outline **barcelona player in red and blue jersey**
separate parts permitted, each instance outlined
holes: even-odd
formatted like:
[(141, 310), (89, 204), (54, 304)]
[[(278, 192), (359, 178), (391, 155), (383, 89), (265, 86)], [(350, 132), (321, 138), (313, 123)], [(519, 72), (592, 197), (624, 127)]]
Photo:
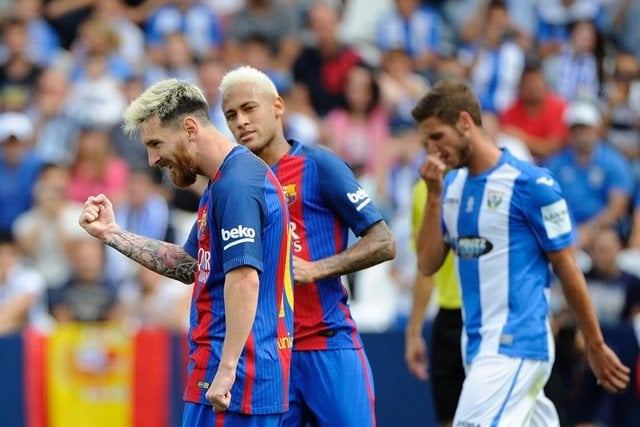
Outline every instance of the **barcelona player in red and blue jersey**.
[(173, 182), (181, 188), (193, 184), (198, 174), (207, 177), (210, 181), (202, 196), (196, 222), (184, 247), (143, 237), (118, 228), (115, 222), (111, 202), (103, 195), (89, 197), (79, 222), (88, 232), (143, 265), (159, 273), (186, 283), (194, 283), (189, 332), (190, 355), (183, 421), (184, 427), (273, 427), (280, 426), (288, 404), (293, 333), (293, 301), (290, 228), (288, 210), (279, 182), (268, 166), (245, 148), (227, 139), (213, 126), (208, 117), (209, 108), (201, 91), (195, 86), (175, 80), (165, 80), (147, 89), (125, 112), (125, 129), (130, 132), (139, 131), (147, 148), (150, 165), (169, 168)]
[[(358, 183), (347, 164), (328, 150), (285, 140), (283, 125), (284, 104), (274, 85), (265, 74), (255, 68), (244, 66), (225, 74), (220, 86), (223, 109), (229, 127), (236, 139), (272, 167), (282, 185), (290, 212), (295, 285), (294, 348), (292, 359), (290, 409), (285, 415), (283, 426), (291, 426), (358, 427), (375, 426), (374, 387), (372, 375), (355, 322), (351, 316), (347, 300), (348, 294), (339, 276), (371, 266), (392, 258), (395, 254), (395, 243), (390, 231), (368, 195)], [(351, 247), (347, 247), (348, 229), (362, 238)]]

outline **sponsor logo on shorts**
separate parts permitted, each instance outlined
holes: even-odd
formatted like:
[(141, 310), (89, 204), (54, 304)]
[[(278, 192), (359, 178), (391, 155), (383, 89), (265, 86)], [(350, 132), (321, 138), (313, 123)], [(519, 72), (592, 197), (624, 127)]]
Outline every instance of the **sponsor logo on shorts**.
[(457, 243), (455, 249), (455, 253), (461, 258), (478, 258), (494, 249), (492, 243), (488, 240), (482, 237), (476, 236), (462, 236), (457, 238)]
[(210, 386), (210, 382), (203, 380), (198, 380), (196, 386), (199, 388), (203, 389), (208, 390), (209, 386)]
[(256, 231), (252, 228), (241, 225), (237, 225), (239, 226), (227, 230), (223, 228), (221, 230), (221, 235), (222, 241), (226, 243), (223, 247), (223, 251), (227, 249), (238, 244), (245, 243), (255, 243), (255, 237)]
[(371, 202), (371, 198), (363, 188), (360, 186), (356, 192), (347, 192), (347, 197), (352, 204), (356, 205), (356, 210), (359, 211), (361, 210)]

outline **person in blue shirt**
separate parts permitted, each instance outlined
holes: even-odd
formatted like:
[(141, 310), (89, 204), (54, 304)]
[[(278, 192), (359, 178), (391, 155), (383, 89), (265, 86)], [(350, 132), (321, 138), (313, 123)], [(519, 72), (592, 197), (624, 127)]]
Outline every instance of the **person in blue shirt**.
[(429, 194), (426, 210), (416, 241), (419, 268), (422, 274), (432, 275), (441, 267), (449, 250), (453, 251), (461, 288), (464, 325), (462, 347), (466, 376), (452, 425), (539, 426), (559, 426), (558, 414), (552, 402), (545, 396), (543, 388), (550, 375), (554, 357), (553, 339), (548, 316), (548, 298), (552, 267), (561, 284), (568, 304), (573, 311), (585, 341), (586, 356), (598, 382), (606, 391), (617, 392), (628, 386), (630, 371), (605, 343), (586, 286), (584, 277), (575, 260), (572, 227), (569, 211), (560, 187), (551, 174), (536, 165), (516, 159), (507, 149), (500, 150), (482, 128), (481, 109), (477, 97), (467, 85), (460, 81), (442, 80), (418, 101), (412, 112), (424, 143), (434, 145), (435, 153), (427, 157), (419, 172), (427, 183)]
[(569, 129), (569, 144), (543, 164), (549, 169), (563, 190), (564, 196), (578, 228), (579, 248), (587, 248), (599, 231), (615, 226), (622, 238), (627, 235), (629, 226), (628, 209), (634, 188), (634, 181), (628, 160), (615, 148), (599, 138), (599, 128), (601, 124), (601, 115), (594, 104), (584, 101), (579, 101), (568, 105), (564, 119)]
[(202, 91), (194, 85), (168, 78), (152, 86), (131, 103), (124, 115), (124, 130), (131, 134), (138, 134), (147, 149), (150, 166), (169, 168), (173, 183), (180, 187), (192, 186), (199, 174), (209, 179), (200, 201), (197, 218), (184, 246), (145, 237), (122, 229), (116, 222), (112, 204), (103, 194), (88, 197), (79, 221), (88, 233), (153, 271), (193, 286), (189, 335), (189, 359), (183, 421), (185, 427), (211, 426), (232, 427), (238, 426), (279, 427), (289, 406), (289, 384), (293, 331), (293, 287), (289, 216), (284, 195), (276, 177), (267, 165), (245, 148), (227, 139), (214, 127), (209, 118), (209, 106)]

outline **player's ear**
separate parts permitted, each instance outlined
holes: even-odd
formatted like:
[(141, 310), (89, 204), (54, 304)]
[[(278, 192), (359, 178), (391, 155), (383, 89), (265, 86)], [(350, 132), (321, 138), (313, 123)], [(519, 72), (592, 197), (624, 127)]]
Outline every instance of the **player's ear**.
[(198, 131), (199, 127), (199, 123), (193, 116), (188, 116), (183, 119), (182, 127), (187, 134), (188, 141), (193, 141)]
[(277, 118), (282, 118), (284, 114), (285, 104), (284, 106), (284, 101), (281, 96), (277, 96), (275, 100), (274, 101), (273, 106), (276, 117)]
[(465, 111), (461, 111), (458, 116), (458, 120), (457, 123), (458, 127), (461, 131), (466, 132), (470, 131), (474, 125), (474, 123), (472, 118), (469, 113)]

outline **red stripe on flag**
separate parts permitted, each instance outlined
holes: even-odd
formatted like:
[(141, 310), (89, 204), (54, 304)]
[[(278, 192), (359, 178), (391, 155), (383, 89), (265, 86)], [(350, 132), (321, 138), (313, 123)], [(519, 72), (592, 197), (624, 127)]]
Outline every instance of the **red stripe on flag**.
[(45, 390), (46, 390), (45, 360), (46, 342), (46, 337), (42, 334), (32, 329), (28, 329), (23, 333), (24, 353), (24, 366), (27, 367), (24, 371), (24, 394), (26, 427), (45, 427), (48, 425)]
[(134, 337), (134, 367), (133, 390), (133, 427), (168, 427), (170, 400), (169, 386), (170, 378), (169, 368), (170, 364), (170, 336), (165, 330), (142, 330)]

